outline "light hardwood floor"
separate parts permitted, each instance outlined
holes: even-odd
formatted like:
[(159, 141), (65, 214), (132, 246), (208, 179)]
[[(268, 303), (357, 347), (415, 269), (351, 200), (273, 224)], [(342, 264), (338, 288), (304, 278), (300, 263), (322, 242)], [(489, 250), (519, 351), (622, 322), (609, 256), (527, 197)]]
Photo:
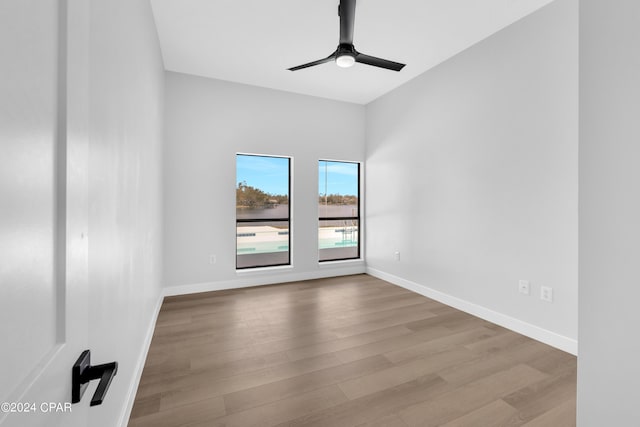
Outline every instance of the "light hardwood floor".
[(378, 279), (365, 275), (343, 277), (166, 298), (162, 307), (128, 426), (360, 426), (493, 426), (562, 427), (575, 425), (576, 357)]

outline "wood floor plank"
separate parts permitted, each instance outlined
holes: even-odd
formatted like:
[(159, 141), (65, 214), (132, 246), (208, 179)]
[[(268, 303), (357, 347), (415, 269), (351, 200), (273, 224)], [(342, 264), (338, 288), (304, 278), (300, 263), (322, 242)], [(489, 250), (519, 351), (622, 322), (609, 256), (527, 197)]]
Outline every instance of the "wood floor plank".
[(211, 427), (219, 426), (230, 427), (250, 427), (254, 426), (265, 427), (277, 425), (307, 414), (333, 407), (346, 401), (347, 399), (337, 386), (331, 386), (271, 403), (219, 418), (211, 423), (194, 424), (194, 426)]
[(329, 354), (301, 360), (261, 370), (234, 376), (217, 381), (212, 381), (207, 375), (201, 375), (180, 378), (169, 390), (162, 393), (161, 402), (161, 410), (192, 403), (199, 400), (210, 398), (274, 382), (330, 367), (337, 366), (343, 364), (333, 354)]
[(290, 346), (294, 347), (286, 352), (291, 360), (297, 360), (322, 354), (337, 352), (343, 350), (368, 344), (395, 337), (411, 334), (411, 331), (402, 325), (397, 325), (386, 328), (376, 329), (375, 330), (323, 342), (318, 342), (302, 347)]
[(576, 426), (576, 400), (575, 397), (550, 410), (523, 425), (523, 427), (572, 427)]
[(407, 335), (402, 335), (389, 338), (358, 346), (345, 349), (335, 352), (336, 356), (343, 362), (348, 362), (360, 359), (374, 355), (405, 348), (411, 346), (417, 342), (427, 342), (445, 336), (450, 332), (441, 327), (435, 327), (430, 329), (412, 333)]
[(489, 352), (496, 353), (520, 344), (530, 341), (530, 339), (522, 335), (514, 333), (508, 333), (504, 334), (500, 334), (490, 338), (465, 345), (469, 349), (478, 352)]
[(419, 403), (400, 412), (402, 419), (410, 426), (437, 426), (458, 418), (487, 404), (496, 399), (539, 381), (547, 377), (547, 375), (525, 365), (518, 365), (512, 368), (489, 376), (455, 389), (450, 392), (429, 401)]
[(368, 394), (375, 393), (410, 381), (415, 378), (424, 376), (430, 373), (435, 373), (441, 369), (475, 358), (475, 354), (463, 348), (458, 348), (454, 350), (435, 354), (400, 365), (396, 365), (380, 371), (355, 379), (342, 382), (338, 385), (346, 396), (353, 400)]
[[(193, 364), (185, 369), (171, 370), (163, 371), (159, 369), (155, 369), (145, 376), (140, 387), (146, 391), (157, 391), (159, 386), (163, 389), (169, 389), (176, 384), (179, 378), (197, 376), (202, 375), (212, 382), (239, 375), (262, 370), (290, 362), (285, 352), (281, 352), (265, 355), (266, 356), (239, 357), (235, 360), (228, 360), (212, 359), (207, 365), (194, 367)], [(198, 361), (204, 360), (199, 357)]]
[(330, 426), (335, 427), (347, 427), (362, 424), (368, 424), (376, 421), (390, 414), (397, 413), (401, 410), (419, 402), (427, 401), (449, 390), (450, 386), (436, 374), (430, 374), (391, 388), (342, 403), (326, 409), (305, 415), (281, 426), (288, 425), (302, 425), (310, 427)]
[(439, 375), (449, 383), (458, 386), (464, 385), (510, 368), (518, 364), (518, 363), (498, 355), (483, 353), (476, 358), (456, 365), (446, 369), (439, 371)]
[(518, 411), (517, 415), (513, 415), (509, 425), (521, 425), (533, 420), (552, 410), (558, 406), (570, 401), (576, 396), (576, 371), (575, 366), (560, 375), (549, 377), (515, 392), (503, 397), (503, 400)]
[(389, 415), (374, 421), (358, 424), (357, 427), (407, 427), (406, 423), (401, 419), (399, 415), (395, 414)]
[[(416, 359), (422, 358), (426, 355), (440, 352), (450, 348), (475, 342), (495, 336), (495, 332), (490, 330), (483, 326), (473, 329), (456, 333), (449, 331), (446, 335), (425, 341), (415, 341), (412, 346), (395, 349), (385, 353), (385, 356), (394, 363), (401, 363)], [(444, 328), (447, 330), (445, 325), (435, 326), (430, 330)]]
[(465, 325), (471, 323), (476, 327), (478, 323), (478, 319), (466, 313), (459, 311), (449, 311), (445, 313), (440, 313), (433, 317), (410, 322), (406, 326), (410, 329), (416, 331), (428, 329), (434, 326), (445, 324), (453, 330), (456, 330)]
[(131, 419), (139, 418), (148, 415), (156, 413), (160, 411), (160, 403), (161, 393), (145, 397), (141, 397), (136, 399), (135, 405), (130, 416)]
[(372, 426), (405, 427), (416, 425), (566, 427), (575, 426), (575, 357), (501, 327), (367, 275), (357, 275), (166, 298), (160, 312), (129, 422), (133, 427), (224, 426)]
[(433, 306), (430, 302), (419, 304), (404, 308), (396, 308), (358, 316), (352, 321), (347, 322), (345, 326), (341, 326), (333, 330), (344, 336), (346, 336), (391, 326), (399, 325), (418, 320), (435, 317), (437, 316), (428, 310)]
[(491, 426), (511, 426), (508, 421), (517, 415), (517, 410), (499, 398), (490, 403), (442, 425), (442, 427), (468, 427)]
[(289, 362), (290, 360), (286, 352), (283, 351), (275, 353), (271, 353), (245, 358), (238, 358), (233, 360), (214, 358), (207, 356), (201, 356), (191, 359), (190, 369), (194, 371), (200, 371), (212, 374), (213, 378), (218, 379), (240, 374), (254, 371)]
[(171, 427), (188, 425), (196, 423), (211, 423), (213, 420), (225, 415), (224, 403), (222, 398), (218, 397), (217, 398), (202, 400), (195, 403), (183, 406), (167, 411), (161, 411), (148, 414), (135, 418), (131, 418), (129, 422), (129, 427), (144, 427), (148, 426), (161, 427)]
[(392, 363), (382, 356), (378, 355), (372, 357), (300, 375), (287, 379), (274, 382), (224, 395), (225, 405), (228, 413), (234, 413), (270, 402), (287, 398), (354, 378), (358, 378), (390, 367)]

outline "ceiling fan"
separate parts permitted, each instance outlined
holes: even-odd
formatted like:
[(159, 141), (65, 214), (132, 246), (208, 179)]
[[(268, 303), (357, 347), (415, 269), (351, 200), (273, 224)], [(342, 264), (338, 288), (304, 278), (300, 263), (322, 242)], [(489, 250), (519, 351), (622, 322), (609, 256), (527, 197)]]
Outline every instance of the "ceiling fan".
[(367, 55), (361, 53), (356, 50), (353, 44), (353, 34), (355, 14), (356, 0), (341, 0), (338, 9), (338, 14), (340, 18), (340, 35), (339, 44), (335, 52), (325, 58), (315, 61), (290, 68), (287, 70), (294, 71), (326, 63), (334, 60), (338, 66), (344, 68), (351, 67), (356, 62), (395, 71), (399, 71), (406, 65), (404, 64)]

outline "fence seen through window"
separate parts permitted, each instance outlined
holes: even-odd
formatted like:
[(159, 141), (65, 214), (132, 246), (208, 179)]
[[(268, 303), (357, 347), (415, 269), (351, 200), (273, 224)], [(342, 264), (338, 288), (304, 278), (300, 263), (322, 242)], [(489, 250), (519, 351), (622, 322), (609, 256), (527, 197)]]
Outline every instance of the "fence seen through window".
[(320, 262), (352, 259), (360, 258), (360, 240), (359, 236), (360, 228), (360, 163), (322, 160), (319, 163), (319, 194), (318, 198), (319, 206), (319, 223), (318, 238), (319, 258)]
[(236, 268), (240, 269), (284, 265), (290, 265), (290, 182), (291, 158), (242, 154), (237, 154), (236, 159)]

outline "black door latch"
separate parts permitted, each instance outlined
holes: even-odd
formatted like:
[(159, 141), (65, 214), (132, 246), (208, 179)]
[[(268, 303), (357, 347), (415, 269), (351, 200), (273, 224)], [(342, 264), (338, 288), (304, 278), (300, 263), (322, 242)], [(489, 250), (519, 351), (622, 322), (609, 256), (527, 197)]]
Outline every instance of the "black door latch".
[(100, 379), (98, 386), (90, 402), (90, 406), (94, 406), (102, 404), (108, 389), (117, 371), (118, 366), (117, 362), (113, 362), (101, 365), (91, 366), (91, 354), (90, 350), (84, 350), (73, 366), (72, 371), (72, 403), (79, 403), (87, 387), (89, 382), (96, 379)]

